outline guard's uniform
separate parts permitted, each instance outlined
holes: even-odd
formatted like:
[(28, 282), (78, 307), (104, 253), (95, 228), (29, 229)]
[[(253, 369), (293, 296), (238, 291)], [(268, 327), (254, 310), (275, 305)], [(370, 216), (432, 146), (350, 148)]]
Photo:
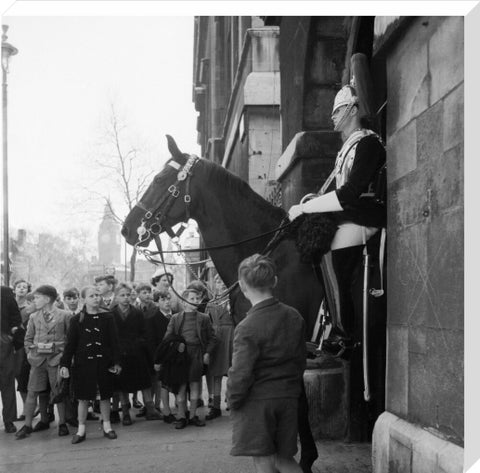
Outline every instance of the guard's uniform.
[(332, 318), (332, 329), (331, 336), (351, 337), (353, 329), (353, 305), (351, 294), (352, 273), (361, 260), (363, 247), (367, 240), (386, 224), (386, 212), (385, 203), (376, 198), (374, 191), (379, 181), (385, 175), (380, 172), (385, 163), (386, 156), (385, 149), (378, 136), (370, 130), (360, 129), (353, 132), (345, 142), (337, 157), (336, 166), (336, 196), (343, 210), (338, 212), (339, 228), (332, 242), (331, 251), (322, 258), (321, 266), (327, 298), (328, 307)]

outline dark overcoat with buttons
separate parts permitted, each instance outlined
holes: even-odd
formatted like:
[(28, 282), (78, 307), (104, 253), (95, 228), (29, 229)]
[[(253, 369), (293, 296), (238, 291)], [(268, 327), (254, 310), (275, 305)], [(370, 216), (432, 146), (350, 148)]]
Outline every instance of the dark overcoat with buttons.
[(120, 346), (120, 363), (122, 367), (122, 372), (115, 379), (115, 389), (119, 391), (131, 393), (151, 387), (152, 383), (153, 368), (153, 364), (148, 354), (146, 342), (146, 336), (145, 323), (143, 312), (131, 305), (126, 314), (122, 316), (121, 310), (117, 304), (112, 310), (113, 316), (118, 333)]
[[(94, 400), (98, 391), (102, 400), (112, 397), (114, 388), (114, 375), (107, 370), (116, 364), (120, 364), (120, 355), (118, 335), (112, 313), (107, 311), (100, 312), (96, 314), (87, 314), (84, 308), (81, 313), (72, 317), (67, 337), (67, 341), (60, 365), (71, 369), (74, 394), (77, 399), (84, 400)], [(83, 322), (79, 321), (83, 313)]]

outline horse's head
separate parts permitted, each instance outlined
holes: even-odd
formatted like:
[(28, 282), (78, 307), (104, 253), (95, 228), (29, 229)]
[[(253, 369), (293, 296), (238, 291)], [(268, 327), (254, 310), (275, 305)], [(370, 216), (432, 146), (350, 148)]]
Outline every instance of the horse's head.
[(180, 222), (188, 220), (190, 200), (189, 189), (191, 169), (199, 158), (181, 152), (172, 137), (167, 134), (168, 148), (172, 156), (167, 162), (164, 167), (155, 177), (139, 201), (126, 217), (121, 233), (129, 244), (134, 245), (147, 246), (152, 238), (164, 231), (170, 231), (171, 227)]

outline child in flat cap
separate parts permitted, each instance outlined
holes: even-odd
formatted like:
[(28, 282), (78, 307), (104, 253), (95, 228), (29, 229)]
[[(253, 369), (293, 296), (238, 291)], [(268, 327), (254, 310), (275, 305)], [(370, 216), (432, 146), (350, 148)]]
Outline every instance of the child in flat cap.
[[(69, 312), (58, 308), (55, 304), (58, 295), (56, 289), (49, 285), (41, 285), (34, 292), (34, 305), (37, 310), (29, 318), (24, 342), (27, 358), (31, 366), (28, 384), (28, 391), (25, 406), (25, 424), (16, 434), (17, 439), (24, 439), (33, 432), (48, 429), (49, 425), (46, 406), (40, 405), (41, 419), (33, 429), (32, 422), (38, 394), (50, 387), (52, 396), (58, 395), (59, 376), (58, 372), (60, 360), (64, 350), (69, 322)], [(57, 407), (59, 419), (58, 436), (64, 436), (69, 434), (65, 419), (65, 406), (63, 402), (58, 402)]]

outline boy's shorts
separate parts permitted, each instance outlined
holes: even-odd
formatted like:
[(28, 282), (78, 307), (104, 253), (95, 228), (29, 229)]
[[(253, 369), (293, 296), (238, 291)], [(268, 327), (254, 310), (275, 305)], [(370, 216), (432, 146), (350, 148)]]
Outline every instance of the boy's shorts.
[(230, 453), (234, 456), (268, 456), (276, 454), (281, 457), (290, 458), (297, 453), (298, 413), (298, 398), (279, 398), (264, 400), (248, 400), (239, 408), (231, 411), (230, 416), (232, 423), (232, 449)]
[(50, 384), (51, 394), (54, 397), (57, 393), (58, 383), (59, 377), (58, 370), (58, 366), (49, 366), (47, 362), (43, 362), (39, 367), (31, 366), (28, 384), (28, 391), (36, 392), (40, 392), (45, 391)]

